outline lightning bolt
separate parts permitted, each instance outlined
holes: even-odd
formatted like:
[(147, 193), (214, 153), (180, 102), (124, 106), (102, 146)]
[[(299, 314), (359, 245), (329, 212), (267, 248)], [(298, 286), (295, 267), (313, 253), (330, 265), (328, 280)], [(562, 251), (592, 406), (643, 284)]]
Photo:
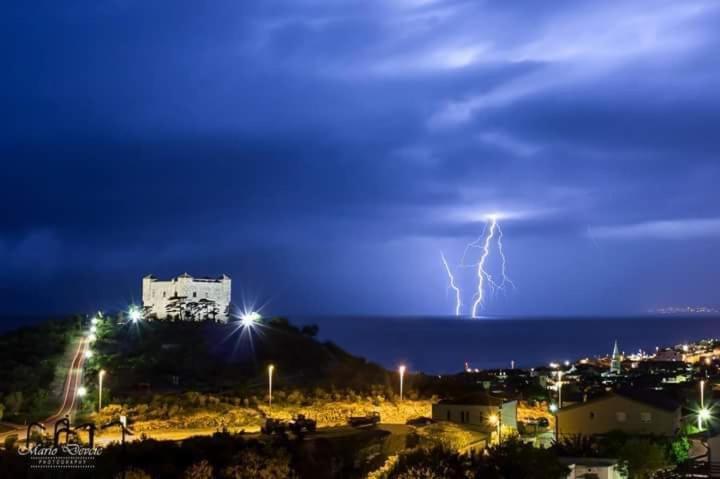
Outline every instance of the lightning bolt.
[(515, 291), (517, 288), (513, 281), (508, 277), (507, 272), (507, 261), (503, 249), (503, 245), (502, 241), (503, 235), (502, 229), (495, 219), (495, 223), (498, 233), (498, 238), (497, 242), (498, 248), (498, 252), (501, 259), (501, 272), (502, 280), (500, 286), (501, 290), (505, 291), (504, 287), (508, 283)]
[[(477, 264), (478, 288), (473, 302), (471, 315), (473, 318), (477, 318), (477, 310), (483, 305), (484, 299), (484, 284), (486, 279), (493, 289), (495, 288), (495, 284), (490, 274), (485, 271), (485, 263), (490, 251), (490, 245), (495, 233), (497, 225), (497, 221), (496, 217), (492, 216), (489, 219), (490, 222), (487, 234), (486, 233), (482, 248), (482, 254)], [(477, 240), (473, 243), (476, 245), (479, 240)]]
[(461, 313), (462, 303), (461, 296), (461, 292), (456, 284), (454, 276), (442, 251), (441, 252), (441, 258), (447, 273), (449, 281), (449, 287), (455, 291), (456, 298), (455, 315), (460, 317)]
[[(505, 293), (508, 286), (515, 290), (516, 286), (507, 273), (507, 259), (505, 255), (503, 243), (503, 232), (498, 221), (498, 215), (493, 214), (488, 216), (481, 236), (466, 245), (459, 266), (475, 268), (477, 279), (477, 289), (472, 299), (471, 318), (478, 318), (478, 312), (484, 306), (487, 291), (494, 295), (499, 291)], [(442, 251), (440, 252), (450, 283), (449, 288), (454, 289), (456, 296), (456, 316), (460, 316), (462, 306), (460, 289)], [(496, 280), (490, 272), (487, 264), (495, 240), (497, 244), (497, 248), (500, 261), (500, 280)], [(467, 264), (465, 260), (471, 248), (481, 249), (480, 259), (475, 263)]]

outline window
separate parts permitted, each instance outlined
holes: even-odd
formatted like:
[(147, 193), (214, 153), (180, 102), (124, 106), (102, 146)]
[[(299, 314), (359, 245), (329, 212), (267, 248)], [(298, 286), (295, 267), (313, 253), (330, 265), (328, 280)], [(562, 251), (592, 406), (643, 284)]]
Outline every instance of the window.
[(624, 412), (616, 412), (616, 420), (619, 422), (626, 422), (627, 416), (628, 415)]
[(193, 297), (197, 297), (197, 292), (193, 292)]
[(163, 298), (166, 297), (166, 293), (167, 292), (163, 291), (162, 296)]
[(447, 420), (450, 421), (451, 419), (451, 412), (449, 409), (447, 412)]
[(591, 420), (595, 418), (595, 416), (594, 412), (590, 412), (589, 415), (589, 417)]
[(651, 412), (641, 412), (640, 417), (641, 422), (645, 423), (649, 423), (652, 422), (652, 416)]

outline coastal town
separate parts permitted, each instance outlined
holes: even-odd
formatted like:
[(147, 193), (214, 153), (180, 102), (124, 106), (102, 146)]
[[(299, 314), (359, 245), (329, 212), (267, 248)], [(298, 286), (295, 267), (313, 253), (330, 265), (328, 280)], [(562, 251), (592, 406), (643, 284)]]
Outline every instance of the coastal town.
[[(297, 335), (289, 344), (299, 342), (316, 348), (315, 331), (296, 328), (282, 318), (265, 318), (253, 311), (228, 320), (211, 312), (207, 317), (180, 314), (162, 319), (142, 312), (154, 310), (151, 303), (113, 315), (99, 313), (79, 321), (81, 335), (69, 343), (75, 349), (64, 386), (65, 396), (59, 411), (40, 422), (32, 404), (19, 405), (18, 392), (3, 390), (4, 431), (0, 432), (0, 445), (8, 455), (15, 450), (33, 450), (45, 446), (79, 445), (114, 448), (113, 444), (140, 444), (151, 439), (178, 444), (223, 433), (285, 450), (305, 441), (383, 440), (382, 461), (362, 470), (369, 477), (393, 477), (407, 454), (417, 454), (418, 448), (441, 447), (444, 454), (491, 454), (508, 447), (548, 454), (543, 461), (562, 466), (567, 478), (599, 477), (613, 479), (649, 477), (720, 477), (720, 429), (716, 427), (715, 399), (720, 389), (720, 340), (710, 339), (629, 353), (622, 350), (620, 340), (609, 346), (608, 355), (551, 363), (530, 368), (479, 369), (467, 364), (461, 372), (433, 376), (399, 366), (397, 371), (373, 370), (376, 378), (344, 382), (315, 374), (313, 389), (303, 387), (289, 377), (308, 373), (277, 354), (275, 359), (252, 368), (245, 379), (224, 377), (222, 382), (255, 383), (241, 399), (207, 376), (203, 392), (197, 392), (187, 369), (177, 365), (161, 374), (146, 364), (135, 363), (132, 375), (112, 358), (120, 349), (131, 357), (138, 333), (150, 342), (153, 328), (160, 328), (159, 351), (153, 351), (154, 361), (177, 357), (176, 353), (188, 351), (177, 335), (214, 328), (234, 328), (247, 338), (255, 335), (257, 348), (271, 347), (276, 333)], [(197, 298), (191, 291), (182, 297), (172, 293), (168, 309), (182, 311), (177, 298)], [(388, 438), (394, 438), (395, 446), (387, 449)], [(201, 280), (198, 287), (207, 288), (208, 280)]]

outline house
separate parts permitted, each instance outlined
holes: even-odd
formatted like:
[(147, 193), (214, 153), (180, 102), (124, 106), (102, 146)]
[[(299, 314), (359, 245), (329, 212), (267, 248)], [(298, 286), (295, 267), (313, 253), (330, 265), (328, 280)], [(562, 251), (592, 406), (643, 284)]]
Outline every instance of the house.
[(658, 394), (613, 392), (587, 401), (562, 408), (556, 412), (556, 430), (559, 437), (577, 435), (590, 435), (603, 434), (616, 430), (620, 430), (630, 434), (648, 434), (672, 436), (681, 428), (681, 407), (676, 401)]
[(488, 432), (502, 431), (511, 432), (517, 431), (517, 401), (500, 398), (484, 393), (476, 393), (455, 398), (442, 400), (432, 405), (432, 418), (436, 421), (446, 421), (471, 426), (476, 429)]
[(571, 457), (560, 457), (559, 461), (570, 468), (570, 472), (566, 479), (626, 479), (626, 476), (617, 459), (599, 458)]

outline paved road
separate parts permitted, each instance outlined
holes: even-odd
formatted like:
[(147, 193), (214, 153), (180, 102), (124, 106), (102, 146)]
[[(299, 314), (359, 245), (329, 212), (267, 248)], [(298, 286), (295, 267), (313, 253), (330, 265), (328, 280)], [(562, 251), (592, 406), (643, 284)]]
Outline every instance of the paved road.
[[(85, 360), (85, 352), (88, 346), (88, 340), (84, 336), (79, 342), (74, 354), (65, 379), (62, 402), (60, 407), (56, 413), (41, 422), (48, 427), (52, 426), (58, 420), (66, 416), (72, 418), (78, 401), (77, 391), (82, 382), (83, 367)], [(20, 440), (25, 441), (26, 426), (13, 424), (5, 422), (1, 424), (11, 430), (0, 433), (0, 444), (4, 441), (7, 436), (11, 434), (18, 434)]]

